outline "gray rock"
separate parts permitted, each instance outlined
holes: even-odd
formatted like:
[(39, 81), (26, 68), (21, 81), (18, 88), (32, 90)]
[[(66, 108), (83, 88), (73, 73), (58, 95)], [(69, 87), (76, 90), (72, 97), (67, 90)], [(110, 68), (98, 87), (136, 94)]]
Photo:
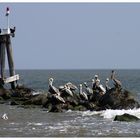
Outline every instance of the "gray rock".
[(120, 115), (116, 115), (114, 119), (114, 121), (123, 121), (130, 122), (135, 121), (139, 121), (140, 119), (135, 116), (125, 113), (126, 114)]

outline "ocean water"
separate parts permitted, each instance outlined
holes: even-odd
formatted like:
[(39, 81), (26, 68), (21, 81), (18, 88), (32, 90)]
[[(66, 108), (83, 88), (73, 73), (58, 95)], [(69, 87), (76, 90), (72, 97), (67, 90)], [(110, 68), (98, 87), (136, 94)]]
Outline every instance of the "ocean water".
[[(128, 113), (136, 116), (140, 119), (140, 109), (126, 110), (116, 110), (94, 111), (73, 111), (69, 110), (65, 112), (61, 113), (48, 113), (46, 109), (38, 107), (30, 109), (28, 108), (24, 108), (16, 106), (11, 106), (7, 103), (8, 104), (0, 104), (0, 116), (7, 112), (8, 120), (0, 119), (0, 137), (140, 137), (140, 122), (119, 122), (113, 121), (115, 115), (120, 115), (124, 113)], [(91, 80), (95, 74), (98, 74), (101, 80), (101, 83), (104, 85), (106, 77), (110, 77), (111, 70), (17, 70), (16, 73), (20, 74), (20, 79), (19, 83), (21, 83), (28, 87), (30, 87), (38, 91), (47, 92), (48, 88), (48, 78), (53, 77), (54, 79), (54, 85), (57, 87), (64, 84), (69, 81), (73, 83), (78, 86), (80, 83), (87, 82), (90, 87), (91, 85)], [(140, 70), (117, 70), (116, 73), (117, 77), (122, 81), (123, 87), (131, 91), (137, 100), (140, 101)]]

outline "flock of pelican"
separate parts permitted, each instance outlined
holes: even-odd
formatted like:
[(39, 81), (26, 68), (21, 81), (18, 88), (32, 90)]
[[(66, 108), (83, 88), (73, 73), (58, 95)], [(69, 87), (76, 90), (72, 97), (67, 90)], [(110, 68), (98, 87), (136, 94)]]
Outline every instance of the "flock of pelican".
[[(49, 88), (48, 90), (50, 94), (60, 101), (64, 103), (65, 103), (65, 101), (63, 97), (66, 95), (67, 96), (69, 96), (74, 97), (78, 92), (79, 94), (80, 99), (87, 101), (88, 101), (90, 96), (94, 94), (94, 92), (98, 92), (100, 95), (104, 95), (107, 91), (111, 89), (108, 84), (109, 80), (109, 78), (107, 78), (105, 84), (105, 89), (101, 83), (100, 85), (100, 80), (98, 76), (99, 75), (95, 75), (91, 82), (92, 82), (92, 88), (88, 87), (87, 83), (85, 81), (83, 84), (79, 84), (79, 88), (75, 85), (70, 82), (69, 82), (62, 86), (59, 86), (59, 88), (56, 88), (53, 84), (54, 80), (53, 78), (49, 78)], [(115, 78), (115, 71), (113, 70), (111, 75), (111, 79), (113, 82), (115, 86), (121, 86), (121, 82)], [(83, 89), (83, 85), (84, 87), (84, 92)]]

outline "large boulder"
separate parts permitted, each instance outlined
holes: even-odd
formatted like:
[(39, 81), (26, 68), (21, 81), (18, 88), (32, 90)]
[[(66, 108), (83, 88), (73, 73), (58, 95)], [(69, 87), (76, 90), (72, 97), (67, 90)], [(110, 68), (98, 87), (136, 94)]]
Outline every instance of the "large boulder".
[(134, 97), (131, 92), (130, 92), (126, 90), (119, 90), (115, 88), (113, 88), (111, 89), (99, 99), (99, 106), (103, 107), (103, 106), (110, 109), (128, 109), (139, 108), (140, 106), (138, 102), (134, 99)]
[(130, 122), (135, 121), (139, 121), (140, 119), (135, 116), (125, 113), (126, 114), (120, 115), (116, 115), (114, 119), (114, 121), (125, 121)]

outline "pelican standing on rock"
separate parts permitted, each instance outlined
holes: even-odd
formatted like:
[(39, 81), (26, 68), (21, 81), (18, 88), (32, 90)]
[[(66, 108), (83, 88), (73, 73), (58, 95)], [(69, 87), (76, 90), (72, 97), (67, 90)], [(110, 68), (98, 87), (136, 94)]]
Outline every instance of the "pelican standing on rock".
[(93, 94), (93, 90), (89, 87), (88, 86), (86, 82), (84, 82), (85, 90), (88, 95), (92, 95)]
[(109, 78), (106, 78), (105, 87), (106, 87), (106, 91), (110, 90), (111, 89), (108, 84), (109, 82)]
[(65, 92), (69, 95), (73, 97), (73, 94), (71, 90), (70, 89), (69, 85), (67, 83), (65, 86)]
[(62, 103), (65, 103), (65, 101), (61, 96), (57, 94), (53, 94), (52, 96), (56, 99), (58, 99), (56, 100)]
[[(99, 77), (95, 77), (95, 78), (92, 89), (94, 90), (92, 91), (96, 91), (98, 88), (100, 83), (100, 79), (97, 78)], [(95, 74), (95, 76), (96, 76), (96, 75)]]
[(80, 84), (79, 87), (79, 92), (81, 99), (86, 100), (88, 100), (88, 97), (86, 93), (82, 91), (82, 84)]
[(100, 82), (100, 78), (99, 80), (98, 75), (95, 75), (93, 80), (92, 78), (92, 87), (93, 91), (95, 91)]
[(70, 82), (66, 83), (65, 85), (69, 86), (70, 90), (74, 91), (78, 89), (76, 85), (75, 85)]
[(121, 88), (122, 84), (121, 83), (118, 79), (115, 78), (115, 71), (113, 69), (111, 73), (111, 78), (114, 82), (115, 87), (117, 88)]
[(50, 93), (60, 95), (60, 93), (58, 89), (52, 85), (54, 80), (53, 78), (49, 78), (49, 90), (48, 90)]
[(55, 79), (51, 78), (49, 80), (49, 90), (48, 91), (53, 94), (52, 97), (53, 97), (59, 101), (63, 103), (65, 103), (64, 99), (60, 96), (60, 93), (58, 89), (51, 84), (53, 84), (53, 80)]

